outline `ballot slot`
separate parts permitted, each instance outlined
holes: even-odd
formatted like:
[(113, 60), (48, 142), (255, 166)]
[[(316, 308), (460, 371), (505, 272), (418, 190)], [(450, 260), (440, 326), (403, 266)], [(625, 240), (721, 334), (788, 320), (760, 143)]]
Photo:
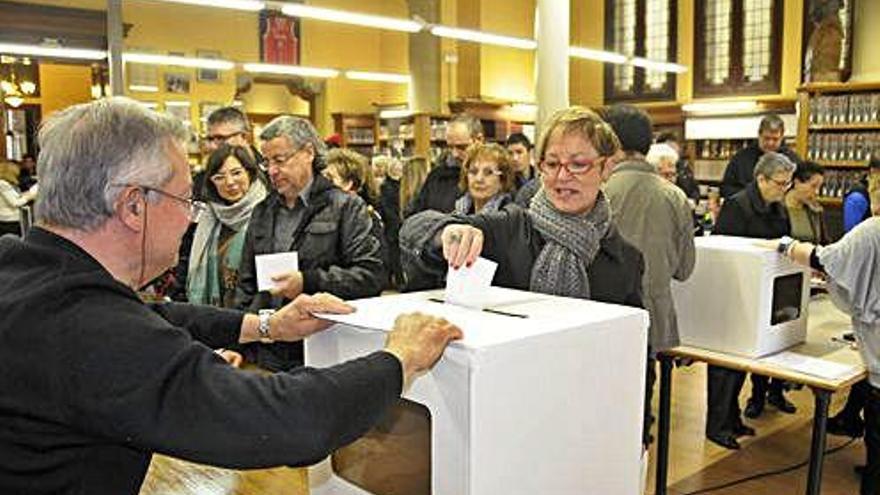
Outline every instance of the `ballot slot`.
[(801, 303), (803, 294), (804, 278), (804, 273), (795, 273), (787, 275), (774, 277), (772, 292), (772, 305), (770, 325), (776, 325), (790, 321), (797, 320), (801, 315)]

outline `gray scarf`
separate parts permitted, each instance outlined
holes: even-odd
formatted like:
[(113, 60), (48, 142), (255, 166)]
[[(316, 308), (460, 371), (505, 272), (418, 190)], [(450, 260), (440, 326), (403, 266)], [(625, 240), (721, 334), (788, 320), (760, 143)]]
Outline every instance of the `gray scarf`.
[[(455, 201), (454, 214), (467, 215), (478, 213), (475, 210), (471, 211), (474, 207), (474, 203), (470, 193), (466, 193)], [(500, 193), (493, 196), (483, 207), (479, 213), (484, 213), (498, 211), (504, 203), (508, 202), (510, 195), (507, 193)]]
[[(244, 233), (254, 207), (264, 199), (267, 193), (265, 186), (260, 180), (255, 180), (244, 197), (235, 203), (229, 205), (213, 202), (208, 203), (208, 207), (198, 220), (190, 253), (187, 281), (187, 294), (190, 302), (201, 304), (215, 304), (219, 295), (217, 284), (219, 266), (222, 260), (217, 260), (217, 254), (220, 232), (223, 225), (238, 233), (238, 247), (244, 239)], [(240, 262), (240, 249), (232, 249), (235, 259), (230, 261), (233, 269), (237, 269)]]
[(591, 294), (587, 268), (592, 262), (600, 248), (600, 241), (608, 234), (611, 223), (611, 211), (604, 195), (600, 190), (593, 209), (586, 214), (574, 215), (563, 213), (556, 209), (547, 197), (545, 189), (542, 187), (531, 200), (530, 207), (527, 212), (535, 227), (547, 241), (534, 263), (531, 272), (530, 291), (556, 295), (589, 299)]

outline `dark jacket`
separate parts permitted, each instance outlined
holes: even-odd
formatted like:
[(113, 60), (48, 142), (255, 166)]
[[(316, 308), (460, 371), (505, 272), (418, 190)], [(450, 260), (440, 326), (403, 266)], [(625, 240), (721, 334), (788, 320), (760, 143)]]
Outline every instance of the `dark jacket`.
[[(721, 195), (724, 199), (728, 199), (754, 181), (754, 168), (760, 158), (764, 153), (760, 148), (757, 142), (754, 142), (747, 147), (737, 152), (730, 160), (725, 170), (720, 190)], [(796, 154), (784, 145), (779, 148), (778, 152), (785, 155), (795, 163), (800, 161)]]
[(456, 200), (462, 193), (458, 186), (461, 168), (457, 160), (448, 154), (443, 154), (428, 175), (417, 195), (405, 209), (404, 218), (426, 210), (433, 210), (445, 213), (453, 212)]
[(401, 224), (400, 199), (400, 181), (386, 176), (380, 187), (379, 213), (384, 223), (384, 232), (388, 255), (386, 267), (394, 284), (400, 283), (402, 279), (402, 271), (400, 265), (399, 234)]
[[(382, 259), (380, 240), (372, 233), (373, 223), (366, 205), (361, 198), (343, 192), (321, 175), (315, 175), (302, 221), (290, 240), (288, 250), (298, 252), (299, 269), (303, 274), (303, 293), (329, 292), (344, 299), (354, 299), (379, 295), (386, 277)], [(257, 292), (255, 255), (274, 253), (274, 224), (277, 210), (283, 207), (283, 198), (274, 190), (266, 199), (255, 207), (246, 234), (236, 296), (237, 307), (253, 312), (263, 308), (278, 308), (286, 301), (280, 296), (273, 296), (268, 292)], [(258, 364), (272, 370), (285, 369), (302, 363), (302, 342), (250, 345), (261, 350), (256, 357)], [(254, 360), (253, 355), (245, 355)]]
[[(401, 231), (401, 248), (404, 269), (407, 275), (418, 279), (429, 273), (435, 279), (444, 277), (448, 266), (442, 255), (442, 251), (435, 243), (436, 234), (445, 226), (452, 223), (466, 223), (480, 229), (484, 235), (484, 243), (481, 256), (499, 263), (492, 285), (529, 291), (532, 266), (546, 243), (542, 236), (533, 225), (526, 211), (516, 206), (510, 206), (500, 211), (469, 216), (443, 215), (433, 212), (426, 212), (406, 220)], [(601, 241), (599, 251), (588, 269), (592, 300), (638, 307), (643, 307), (641, 282), (644, 265), (641, 253), (625, 241), (612, 224), (610, 233)]]
[(677, 161), (676, 166), (676, 179), (675, 183), (685, 194), (688, 198), (698, 202), (701, 196), (698, 183), (696, 179), (692, 168), (690, 164), (686, 159), (682, 158)]
[(359, 360), (321, 370), (310, 368), (268, 376), (236, 370), (210, 350), (237, 342), (243, 315), (237, 311), (173, 303), (146, 306), (131, 289), (115, 280), (94, 258), (66, 239), (40, 229), (32, 229), (25, 241), (8, 237), (0, 239), (0, 286), (13, 289), (0, 292), (0, 391), (0, 494), (137, 494), (154, 452), (196, 462), (236, 469), (311, 464), (366, 432), (398, 399), (401, 389), (401, 364), (390, 354), (379, 352)]
[(774, 239), (790, 234), (790, 226), (786, 210), (782, 202), (777, 202), (767, 205), (761, 196), (756, 182), (752, 182), (743, 190), (724, 202), (712, 234), (769, 239)]

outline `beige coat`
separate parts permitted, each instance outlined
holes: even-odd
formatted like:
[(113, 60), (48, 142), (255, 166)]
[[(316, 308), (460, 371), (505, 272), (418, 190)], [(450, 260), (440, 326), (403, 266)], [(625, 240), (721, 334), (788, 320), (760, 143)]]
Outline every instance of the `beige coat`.
[(631, 160), (618, 164), (605, 185), (605, 193), (611, 204), (614, 223), (624, 238), (642, 252), (646, 267), (643, 277), (643, 294), (645, 306), (650, 313), (651, 323), (649, 337), (652, 353), (679, 345), (677, 320), (670, 287), (671, 279), (686, 280), (692, 272), (695, 262), (693, 215), (685, 194), (673, 184), (662, 179), (651, 164), (640, 160)]

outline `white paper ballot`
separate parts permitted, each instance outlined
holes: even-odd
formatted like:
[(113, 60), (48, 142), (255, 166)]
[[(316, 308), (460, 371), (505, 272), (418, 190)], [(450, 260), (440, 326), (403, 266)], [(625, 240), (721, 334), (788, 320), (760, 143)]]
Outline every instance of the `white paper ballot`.
[(789, 351), (785, 351), (762, 358), (761, 361), (788, 368), (798, 372), (815, 376), (827, 379), (836, 379), (841, 378), (853, 372), (857, 366), (839, 363), (817, 358), (794, 353)]
[(485, 258), (479, 257), (470, 267), (463, 266), (457, 269), (449, 268), (447, 273), (446, 282), (445, 299), (447, 303), (480, 309), (484, 308), (487, 303), (485, 298), (488, 293), (498, 264)]
[(267, 291), (276, 286), (271, 277), (293, 271), (298, 271), (298, 254), (295, 252), (288, 252), (260, 255), (255, 256), (257, 283), (258, 291)]

